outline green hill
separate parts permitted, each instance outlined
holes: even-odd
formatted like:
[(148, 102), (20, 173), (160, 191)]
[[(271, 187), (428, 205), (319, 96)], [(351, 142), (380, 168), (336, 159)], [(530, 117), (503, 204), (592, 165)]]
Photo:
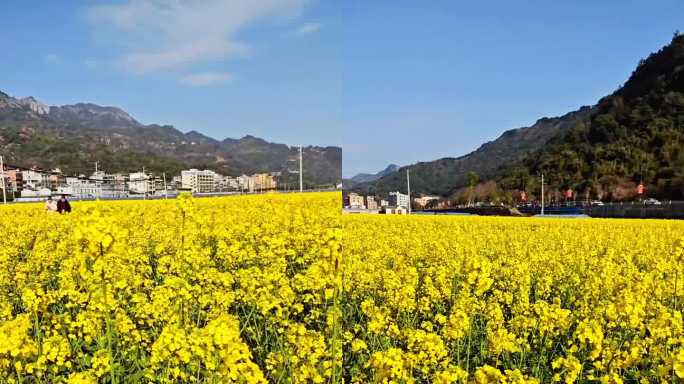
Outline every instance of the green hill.
[[(67, 174), (91, 173), (94, 169), (94, 162), (98, 161), (101, 168), (109, 172), (126, 172), (140, 170), (143, 166), (148, 170), (160, 173), (178, 174), (180, 170), (192, 167), (212, 169), (225, 175), (234, 176), (259, 172), (283, 172), (282, 182), (297, 182), (298, 175), (287, 172), (298, 168), (298, 148), (270, 142), (251, 136), (235, 139), (216, 140), (195, 131), (184, 133), (172, 126), (151, 124), (145, 126), (120, 109), (85, 103), (61, 106), (47, 106), (32, 98), (16, 99), (0, 91), (0, 147), (7, 163), (23, 167), (61, 168)], [(341, 182), (341, 147), (329, 147), (307, 146), (303, 149), (305, 185), (337, 184)]]
[[(543, 172), (548, 182), (548, 190), (555, 195), (569, 188), (583, 196), (620, 200), (633, 197), (637, 183), (644, 181), (649, 196), (671, 199), (684, 199), (684, 37), (676, 33), (670, 44), (641, 61), (626, 83), (611, 95), (603, 98), (593, 107), (584, 107), (560, 117), (541, 119), (531, 126), (507, 131), (495, 140), (462, 157), (441, 159), (410, 165), (412, 193), (419, 194), (458, 195), (466, 189), (469, 172), (475, 172), (487, 187), (482, 189), (501, 197), (511, 197), (515, 190), (525, 189), (532, 197), (539, 188), (538, 175)], [(396, 172), (368, 183), (355, 184), (351, 189), (362, 193), (385, 194), (392, 190), (406, 190), (405, 167)]]
[(614, 93), (600, 100), (587, 120), (555, 136), (545, 145), (517, 166), (508, 168), (506, 177), (500, 179), (504, 187), (512, 188), (528, 175), (535, 175), (543, 172), (551, 188), (562, 190), (570, 188), (582, 194), (610, 199), (623, 199), (633, 197), (637, 183), (644, 182), (648, 195), (668, 199), (684, 199), (684, 36), (676, 34), (670, 44), (641, 61), (626, 83)]

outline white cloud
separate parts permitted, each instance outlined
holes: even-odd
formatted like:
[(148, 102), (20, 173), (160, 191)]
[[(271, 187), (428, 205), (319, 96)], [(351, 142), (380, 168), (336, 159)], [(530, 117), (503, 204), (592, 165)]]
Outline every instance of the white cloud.
[(86, 59), (88, 60), (84, 60), (83, 65), (88, 69), (93, 69), (97, 68), (98, 64), (96, 60), (90, 59)]
[(250, 47), (244, 42), (238, 40), (238, 34), (257, 21), (269, 17), (298, 14), (307, 0), (127, 0), (125, 3), (93, 6), (87, 9), (86, 16), (95, 28), (114, 31), (118, 43), (127, 48), (120, 62), (128, 71), (139, 73), (175, 68), (195, 63), (229, 58), (246, 54)]
[(44, 60), (48, 63), (55, 63), (59, 61), (59, 57), (55, 54), (47, 54), (46, 56), (45, 54)]
[(195, 86), (206, 86), (229, 83), (233, 80), (233, 76), (229, 73), (223, 72), (208, 72), (204, 73), (199, 73), (193, 74), (183, 77), (179, 82), (186, 85)]
[(322, 24), (318, 23), (307, 23), (300, 26), (300, 27), (295, 30), (295, 34), (299, 36), (307, 35), (313, 33), (317, 32), (322, 28)]

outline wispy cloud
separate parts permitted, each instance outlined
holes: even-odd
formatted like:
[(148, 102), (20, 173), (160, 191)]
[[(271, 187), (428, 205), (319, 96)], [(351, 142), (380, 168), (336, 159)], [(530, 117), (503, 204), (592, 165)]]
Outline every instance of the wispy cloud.
[(203, 86), (208, 86), (228, 83), (233, 80), (232, 74), (224, 72), (207, 72), (203, 73), (198, 73), (185, 76), (180, 81), (181, 84), (198, 87)]
[(44, 56), (44, 59), (46, 63), (55, 63), (59, 61), (59, 57), (55, 54), (48, 54)]
[(83, 65), (88, 69), (93, 69), (97, 68), (98, 64), (96, 60), (90, 59), (88, 59), (83, 61)]
[(322, 28), (322, 24), (318, 23), (307, 23), (302, 25), (295, 30), (295, 34), (299, 36), (307, 35), (310, 34), (318, 32)]
[(95, 28), (113, 30), (119, 43), (126, 49), (119, 63), (131, 72), (143, 73), (186, 66), (195, 63), (230, 58), (248, 53), (250, 46), (237, 38), (238, 33), (259, 20), (269, 17), (296, 14), (301, 10), (307, 0), (131, 0), (120, 4), (97, 5), (87, 9), (86, 16)]

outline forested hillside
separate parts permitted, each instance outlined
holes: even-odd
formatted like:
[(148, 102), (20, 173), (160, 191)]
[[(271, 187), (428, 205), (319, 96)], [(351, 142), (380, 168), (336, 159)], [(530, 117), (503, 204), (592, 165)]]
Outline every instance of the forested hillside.
[[(507, 131), (497, 139), (464, 156), (457, 158), (446, 158), (410, 165), (412, 192), (417, 194), (462, 195), (468, 190), (468, 173), (475, 172), (482, 183), (487, 183), (486, 193), (497, 197), (510, 199), (517, 191), (524, 190), (534, 198), (539, 192), (539, 174), (545, 174), (549, 192), (556, 195), (571, 188), (581, 198), (599, 198), (611, 200), (629, 199), (634, 197), (637, 185), (641, 182), (646, 186), (646, 195), (668, 199), (684, 199), (684, 37), (676, 32), (671, 43), (641, 61), (623, 86), (591, 107), (584, 107), (560, 117), (540, 119), (532, 126)], [(406, 191), (404, 166), (400, 171), (370, 182), (353, 185), (352, 189), (359, 192), (382, 194), (395, 190)]]
[(628, 198), (635, 193), (635, 186), (643, 181), (648, 195), (671, 199), (684, 199), (684, 36), (676, 34), (669, 45), (641, 61), (627, 82), (613, 94), (600, 100), (587, 120), (577, 124), (571, 129), (559, 133), (539, 150), (526, 158), (521, 165), (510, 171), (501, 180), (504, 186), (510, 188), (526, 178), (543, 172), (551, 187), (563, 190), (570, 188), (579, 192), (610, 199)]

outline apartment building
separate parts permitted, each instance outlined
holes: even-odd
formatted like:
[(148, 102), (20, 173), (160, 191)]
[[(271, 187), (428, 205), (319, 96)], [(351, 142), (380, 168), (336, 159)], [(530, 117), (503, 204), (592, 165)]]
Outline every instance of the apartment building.
[(344, 205), (345, 207), (354, 208), (359, 208), (363, 209), (365, 208), (364, 197), (356, 193), (348, 193), (344, 198)]
[(26, 170), (22, 171), (21, 170), (23, 182), (23, 189), (28, 189), (37, 190), (45, 188), (49, 188), (50, 184), (49, 175), (48, 173), (37, 170)]
[(252, 176), (254, 184), (254, 189), (258, 191), (276, 189), (276, 183), (275, 178), (271, 174), (265, 173), (257, 174)]
[(389, 200), (389, 206), (404, 207), (408, 207), (409, 205), (409, 197), (407, 194), (403, 194), (397, 191), (395, 192), (390, 192), (388, 202)]
[(157, 188), (158, 184), (156, 178), (152, 177), (152, 175), (142, 172), (129, 173), (128, 185), (128, 189), (131, 193), (138, 194), (152, 194), (156, 193)]
[(185, 170), (181, 172), (181, 185), (182, 189), (189, 190), (195, 193), (209, 193), (218, 191), (220, 182), (222, 176), (210, 170), (205, 170), (191, 169), (189, 170)]
[(378, 203), (375, 197), (375, 196), (370, 195), (365, 197), (365, 202), (366, 208), (370, 210), (374, 209), (378, 209)]

